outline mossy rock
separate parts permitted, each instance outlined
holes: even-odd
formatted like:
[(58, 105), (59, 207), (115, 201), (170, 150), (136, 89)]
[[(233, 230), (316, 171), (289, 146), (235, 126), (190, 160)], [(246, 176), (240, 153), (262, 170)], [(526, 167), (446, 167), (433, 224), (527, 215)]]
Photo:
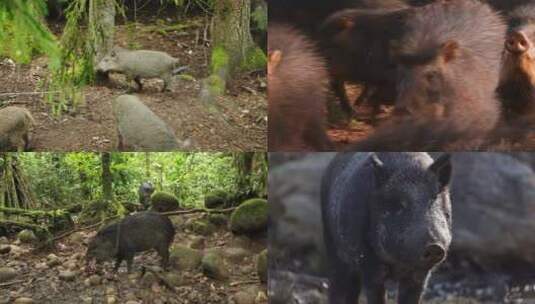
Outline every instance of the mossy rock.
[(228, 201), (228, 195), (225, 191), (221, 190), (217, 190), (210, 193), (205, 196), (205, 207), (208, 209), (222, 208), (226, 206)]
[(196, 220), (191, 222), (189, 226), (189, 229), (195, 233), (200, 235), (207, 236), (211, 235), (212, 234), (216, 231), (216, 227), (211, 223), (209, 221), (202, 219), (204, 220)]
[(179, 202), (176, 196), (170, 193), (161, 191), (159, 192), (155, 192), (151, 197), (152, 209), (158, 212), (167, 212), (176, 210), (180, 208)]
[(37, 241), (38, 240), (35, 234), (32, 230), (26, 229), (24, 229), (17, 234), (17, 238), (23, 243), (33, 243)]
[(256, 266), (258, 275), (262, 283), (266, 283), (267, 282), (268, 272), (268, 260), (267, 249), (265, 249), (259, 254), (257, 258), (257, 262)]
[(170, 253), (170, 264), (178, 270), (192, 270), (197, 268), (201, 263), (203, 255), (200, 251), (184, 246), (176, 245), (171, 248)]
[(213, 213), (215, 214), (210, 214), (208, 217), (209, 222), (217, 226), (223, 226), (227, 224), (228, 220), (227, 216), (223, 214)]
[(268, 204), (266, 199), (251, 199), (244, 202), (232, 213), (230, 220), (230, 227), (231, 231), (238, 234), (243, 233), (254, 233), (267, 230), (268, 218)]
[(213, 279), (223, 281), (221, 280), (226, 280), (229, 276), (229, 272), (225, 261), (221, 253), (217, 250), (209, 250), (205, 255), (202, 260), (202, 269), (204, 274), (208, 277)]

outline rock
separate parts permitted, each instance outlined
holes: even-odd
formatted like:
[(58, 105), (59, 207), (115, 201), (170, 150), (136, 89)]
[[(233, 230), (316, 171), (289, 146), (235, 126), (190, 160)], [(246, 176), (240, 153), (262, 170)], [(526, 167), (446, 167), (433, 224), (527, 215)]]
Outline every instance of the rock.
[(118, 303), (117, 298), (115, 296), (111, 295), (112, 296), (107, 296), (106, 299), (106, 303), (109, 304), (114, 304)]
[(73, 243), (79, 244), (83, 242), (85, 238), (84, 234), (83, 234), (80, 232), (75, 232), (69, 236), (69, 240)]
[(204, 236), (208, 236), (212, 234), (216, 231), (216, 227), (211, 223), (205, 220), (196, 220), (190, 223), (190, 230), (197, 234), (203, 235)]
[(215, 190), (205, 196), (205, 207), (208, 209), (223, 208), (226, 206), (228, 199), (228, 195), (225, 191), (221, 190)]
[(257, 295), (255, 299), (255, 304), (266, 303), (268, 303), (269, 300), (268, 297), (264, 291), (258, 291)]
[(11, 280), (17, 277), (17, 272), (15, 269), (8, 267), (0, 267), (0, 283), (3, 283)]
[(136, 302), (137, 304), (137, 300), (138, 300), (136, 295), (134, 294), (136, 293), (130, 292), (126, 294), (125, 299), (127, 300), (127, 304), (129, 302)]
[(165, 275), (166, 280), (171, 284), (174, 286), (178, 286), (182, 285), (183, 281), (181, 276), (176, 273), (170, 272)]
[(78, 267), (76, 263), (72, 261), (67, 261), (67, 262), (63, 264), (63, 267), (67, 269), (72, 271), (73, 270), (79, 269), (78, 268)]
[(40, 263), (36, 263), (34, 267), (39, 270), (44, 270), (49, 268), (49, 267), (46, 263), (42, 262)]
[(453, 175), (451, 188), (453, 227), (453, 240), (450, 253), (466, 257), (487, 269), (506, 268), (524, 264), (535, 264), (535, 174), (531, 166), (505, 154), (489, 153), (458, 153), (453, 156)]
[(223, 226), (227, 225), (228, 219), (226, 215), (218, 213), (214, 214), (209, 214), (208, 218), (209, 222), (217, 226)]
[(256, 269), (261, 282), (263, 283), (267, 283), (268, 271), (268, 254), (267, 249), (265, 249), (258, 255), (257, 260)]
[(83, 303), (86, 304), (92, 304), (93, 302), (93, 298), (91, 297), (83, 297), (82, 300)]
[(180, 208), (179, 202), (177, 197), (171, 193), (160, 191), (153, 193), (151, 199), (152, 209), (158, 212), (167, 212), (176, 210)]
[(207, 277), (218, 280), (223, 280), (227, 279), (229, 275), (227, 267), (224, 259), (222, 255), (216, 250), (209, 250), (205, 255), (202, 260), (202, 268), (203, 272)]
[(204, 249), (205, 245), (205, 238), (201, 236), (193, 236), (191, 239), (189, 246), (190, 248), (197, 249)]
[(9, 245), (0, 245), (0, 254), (6, 254), (10, 252), (11, 250), (11, 246)]
[(0, 244), (9, 244), (9, 239), (8, 241), (7, 237), (3, 236), (1, 237), (0, 238)]
[(116, 295), (117, 293), (117, 289), (115, 287), (109, 286), (106, 289), (106, 295)]
[(139, 304), (141, 303), (133, 300), (130, 300), (125, 303), (126, 304)]
[(92, 275), (88, 278), (90, 285), (95, 286), (95, 285), (99, 285), (101, 282), (101, 277), (99, 275), (95, 274)]
[(171, 248), (170, 253), (170, 264), (174, 266), (178, 270), (192, 270), (198, 267), (201, 263), (202, 258), (202, 254), (200, 251), (183, 246), (176, 245)]
[(325, 275), (327, 270), (326, 264), (320, 201), (320, 184), (323, 173), (336, 153), (320, 153), (318, 154), (311, 154), (299, 160), (287, 162), (270, 170), (269, 179), (269, 192), (270, 216), (271, 220), (269, 230), (270, 244), (269, 253), (271, 261), (282, 269), (295, 269), (294, 261), (301, 261), (297, 268), (304, 273)]
[(235, 304), (255, 304), (255, 297), (256, 295), (249, 292), (244, 291), (240, 291), (233, 295), (233, 300)]
[(227, 248), (223, 249), (223, 254), (225, 255), (226, 259), (236, 264), (242, 262), (245, 258), (251, 254), (249, 251), (240, 247), (229, 247), (231, 248)]
[(23, 243), (33, 243), (37, 241), (37, 238), (32, 230), (26, 229), (24, 229), (17, 234), (17, 238)]
[(35, 303), (33, 299), (31, 298), (25, 297), (21, 297), (19, 298), (18, 298), (12, 303), (17, 304), (30, 304)]
[(230, 220), (230, 229), (235, 233), (244, 233), (249, 234), (267, 230), (268, 214), (268, 205), (266, 200), (262, 199), (253, 199), (246, 201), (236, 208), (232, 214)]
[(75, 278), (77, 274), (76, 272), (68, 270), (64, 271), (60, 271), (59, 274), (59, 278), (65, 281), (73, 281)]
[(61, 261), (59, 257), (52, 253), (47, 256), (47, 262), (46, 262), (49, 267), (54, 267), (61, 264)]

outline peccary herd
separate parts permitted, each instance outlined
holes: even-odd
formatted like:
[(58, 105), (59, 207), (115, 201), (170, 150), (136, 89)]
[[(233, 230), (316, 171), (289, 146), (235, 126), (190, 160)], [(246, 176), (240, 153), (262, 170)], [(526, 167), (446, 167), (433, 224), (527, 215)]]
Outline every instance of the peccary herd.
[[(114, 115), (117, 123), (118, 142), (117, 149), (121, 151), (171, 151), (189, 148), (190, 144), (188, 140), (182, 141), (177, 139), (173, 131), (135, 95), (121, 95), (112, 102)], [(143, 50), (132, 51), (115, 46), (97, 65), (97, 71), (104, 74), (115, 73), (125, 74), (127, 79), (136, 81), (138, 91), (142, 90), (142, 78), (159, 78), (164, 81), (162, 91), (167, 90), (172, 76), (184, 71), (187, 67), (178, 65), (179, 60), (163, 52)], [(29, 111), (23, 108), (15, 107), (7, 107), (0, 110), (0, 151), (22, 151), (31, 149), (30, 133), (36, 123)]]
[[(270, 22), (268, 47), (269, 59), (269, 150), (327, 150), (332, 146), (326, 133), (325, 121), (327, 101), (336, 95), (342, 106), (349, 114), (364, 103), (369, 103), (377, 110), (384, 104), (393, 104), (393, 113), (373, 133), (350, 148), (356, 151), (405, 151), (478, 150), (496, 148), (503, 139), (512, 141), (511, 146), (525, 143), (534, 132), (535, 112), (535, 5), (525, 1), (442, 0), (426, 1), (378, 0), (294, 1), (272, 0), (270, 4)], [(345, 88), (346, 83), (363, 85), (364, 89), (357, 101), (350, 101)]]

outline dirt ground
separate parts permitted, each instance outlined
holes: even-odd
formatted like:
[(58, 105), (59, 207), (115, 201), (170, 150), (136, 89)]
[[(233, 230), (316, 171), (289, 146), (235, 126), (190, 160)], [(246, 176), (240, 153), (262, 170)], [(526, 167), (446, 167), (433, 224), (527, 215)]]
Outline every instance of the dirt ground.
[[(136, 255), (131, 274), (127, 273), (125, 261), (117, 274), (112, 273), (113, 263), (107, 263), (95, 273), (87, 270), (84, 257), (87, 242), (95, 234), (95, 230), (78, 232), (56, 242), (55, 248), (51, 250), (34, 250), (34, 246), (8, 239), (12, 251), (6, 254), (0, 254), (0, 276), (5, 267), (15, 269), (17, 273), (16, 277), (1, 285), (0, 303), (11, 303), (18, 298), (31, 298), (36, 303), (70, 304), (75, 303), (124, 303), (151, 304), (238, 303), (267, 304), (266, 285), (261, 284), (257, 274), (256, 262), (259, 253), (267, 247), (265, 238), (250, 238), (243, 236), (235, 236), (222, 225), (211, 235), (201, 235), (185, 228), (190, 219), (199, 219), (199, 214), (171, 216), (176, 231), (173, 246), (185, 246), (196, 249), (203, 254), (209, 251), (216, 250), (224, 257), (228, 272), (228, 278), (218, 280), (207, 277), (199, 266), (194, 269), (182, 269), (173, 262), (173, 257), (168, 271), (163, 272), (160, 267), (160, 258), (153, 250)], [(238, 298), (246, 298), (245, 293), (253, 302), (238, 302)], [(161, 278), (165, 279), (172, 286), (167, 286)], [(143, 269), (154, 269), (158, 274), (148, 271)], [(66, 272), (72, 274), (67, 278)]]
[[(204, 40), (204, 32), (208, 21), (201, 17), (195, 17), (184, 19), (177, 19), (154, 17), (137, 18), (136, 28), (132, 30), (123, 25), (117, 25), (116, 44), (125, 47), (134, 45), (141, 49), (149, 49), (163, 51), (180, 60), (180, 65), (189, 66), (185, 76), (175, 76), (171, 88), (171, 92), (160, 92), (163, 84), (161, 80), (144, 80), (144, 90), (135, 94), (172, 129), (179, 140), (191, 142), (191, 150), (214, 151), (260, 151), (266, 149), (267, 110), (266, 83), (265, 73), (261, 71), (242, 75), (231, 84), (226, 95), (216, 101), (216, 112), (199, 100), (200, 84), (202, 79), (208, 75), (209, 42)], [(29, 65), (16, 67), (10, 59), (0, 59), (0, 108), (10, 105), (24, 107), (29, 109), (37, 123), (32, 133), (31, 150), (36, 151), (52, 150), (57, 151), (104, 151), (115, 150), (117, 146), (117, 133), (111, 103), (117, 96), (127, 93), (134, 85), (126, 83), (123, 75), (112, 75), (111, 80), (103, 85), (87, 86), (84, 91), (85, 102), (69, 113), (58, 117), (52, 117), (49, 106), (43, 101), (43, 95), (33, 93), (43, 91), (37, 84), (47, 75), (46, 58), (37, 58)], [(183, 29), (163, 32), (159, 29), (179, 23), (184, 24)], [(56, 32), (61, 28), (61, 24), (54, 24), (50, 26)]]

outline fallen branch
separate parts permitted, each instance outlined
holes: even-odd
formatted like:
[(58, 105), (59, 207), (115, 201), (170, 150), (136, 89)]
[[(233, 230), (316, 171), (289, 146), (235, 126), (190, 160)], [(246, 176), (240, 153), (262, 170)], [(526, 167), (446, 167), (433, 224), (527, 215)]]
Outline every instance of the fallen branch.
[(229, 285), (232, 287), (238, 286), (241, 285), (260, 284), (261, 283), (260, 280), (256, 279), (252, 279), (250, 280), (238, 281), (230, 283)]
[(1, 287), (5, 287), (16, 284), (21, 283), (27, 282), (24, 280), (16, 280), (18, 281), (14, 281), (5, 283), (1, 283), (0, 286)]
[(208, 209), (199, 209), (201, 208), (187, 210), (173, 211), (161, 213), (159, 214), (166, 215), (180, 215), (184, 214), (201, 213), (226, 213), (234, 211), (237, 207), (230, 207), (232, 208), (220, 209), (212, 209), (214, 210)]
[(61, 91), (44, 91), (42, 92), (18, 92), (4, 93), (0, 93), (0, 97), (3, 96), (10, 96), (27, 95), (37, 95), (42, 94), (57, 93), (61, 93)]

